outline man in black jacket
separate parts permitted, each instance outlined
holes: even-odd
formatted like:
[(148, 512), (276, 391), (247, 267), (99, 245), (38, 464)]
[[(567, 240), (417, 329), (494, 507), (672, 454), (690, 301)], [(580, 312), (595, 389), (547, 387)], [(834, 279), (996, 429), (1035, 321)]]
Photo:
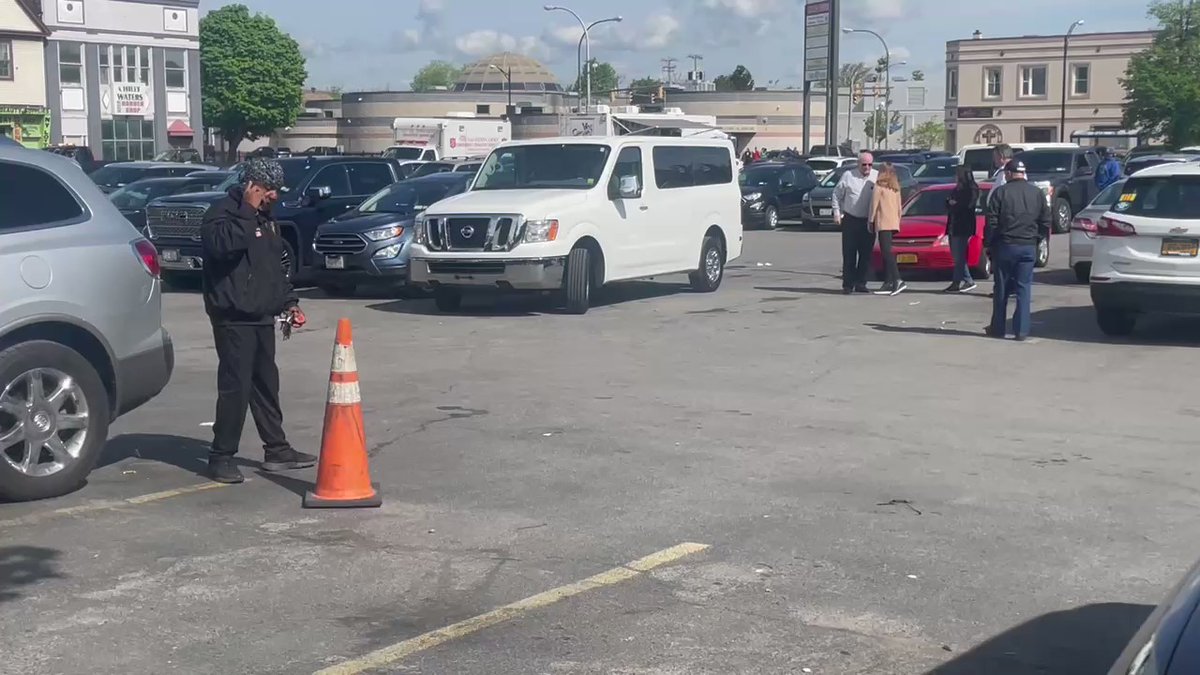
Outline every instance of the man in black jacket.
[(985, 243), (992, 257), (994, 272), (993, 312), (990, 326), (985, 330), (990, 337), (1005, 338), (1007, 300), (1014, 293), (1018, 299), (1013, 317), (1013, 331), (1017, 340), (1024, 341), (1029, 336), (1031, 308), (1031, 287), (1039, 239), (1050, 235), (1050, 211), (1043, 191), (1026, 180), (1026, 168), (1020, 160), (1013, 159), (1005, 166), (1006, 183), (993, 191), (988, 200), (988, 222), (985, 234)]
[(257, 158), (247, 161), (242, 170), (241, 184), (230, 189), (227, 197), (210, 210), (201, 228), (203, 252), (203, 298), (212, 326), (219, 363), (217, 377), (218, 393), (209, 468), (213, 481), (237, 484), (245, 480), (233, 459), (239, 447), (248, 405), (264, 445), (264, 471), (278, 471), (313, 466), (317, 457), (295, 451), (284, 436), (279, 398), (279, 373), (275, 361), (275, 321), (282, 314), (294, 326), (303, 325), (304, 317), (290, 282), (280, 266), (284, 243), (280, 231), (270, 217), (270, 210), (284, 186), (283, 168), (274, 160)]

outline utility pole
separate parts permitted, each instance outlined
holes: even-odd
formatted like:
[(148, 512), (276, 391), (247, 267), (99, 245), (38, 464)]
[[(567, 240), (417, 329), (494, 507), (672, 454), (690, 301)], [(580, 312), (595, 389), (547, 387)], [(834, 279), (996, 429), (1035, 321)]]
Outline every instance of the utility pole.
[(672, 84), (674, 75), (676, 68), (675, 64), (678, 60), (672, 57), (661, 59), (663, 65), (664, 83), (667, 85)]

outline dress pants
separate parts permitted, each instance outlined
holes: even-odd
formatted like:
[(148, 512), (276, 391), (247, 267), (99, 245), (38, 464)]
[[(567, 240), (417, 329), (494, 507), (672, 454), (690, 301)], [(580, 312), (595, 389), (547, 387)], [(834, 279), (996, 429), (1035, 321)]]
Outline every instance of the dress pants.
[(1016, 307), (1012, 322), (1013, 332), (1018, 339), (1028, 337), (1030, 329), (1031, 315), (1031, 291), (1036, 255), (1036, 245), (1019, 245), (1000, 243), (994, 248), (994, 279), (993, 310), (991, 324), (992, 333), (998, 336), (1006, 335), (1007, 301), (1010, 295), (1016, 295)]
[(843, 263), (843, 275), (842, 284), (844, 289), (848, 289), (865, 286), (867, 282), (872, 252), (875, 241), (875, 235), (868, 227), (867, 219), (849, 215), (844, 215), (841, 223)]
[(290, 447), (282, 427), (282, 414), (279, 399), (280, 378), (275, 359), (276, 349), (274, 325), (238, 325), (213, 325), (214, 339), (219, 362), (217, 376), (218, 394), (213, 432), (214, 436), (211, 453), (215, 456), (234, 456), (238, 451), (248, 407), (251, 413), (267, 455), (286, 450)]

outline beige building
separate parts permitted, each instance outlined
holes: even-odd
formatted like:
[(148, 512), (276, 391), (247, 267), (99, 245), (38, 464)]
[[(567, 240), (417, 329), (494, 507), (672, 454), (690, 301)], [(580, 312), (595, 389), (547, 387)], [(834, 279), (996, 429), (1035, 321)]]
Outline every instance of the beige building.
[(1064, 107), (1064, 35), (985, 38), (977, 32), (975, 38), (947, 42), (946, 59), (946, 147), (951, 149), (974, 143), (1070, 141), (1074, 132), (1121, 130), (1124, 93), (1119, 81), (1124, 75), (1131, 56), (1146, 49), (1155, 37), (1152, 31), (1076, 34), (1069, 37), (1065, 61), (1066, 82), (1065, 126), (1062, 122)]
[(45, 52), (46, 40), (50, 33), (40, 16), (40, 3), (32, 0), (0, 0), (0, 135), (7, 136), (32, 147), (38, 147), (47, 140), (49, 129), (49, 114), (46, 104), (46, 79)]

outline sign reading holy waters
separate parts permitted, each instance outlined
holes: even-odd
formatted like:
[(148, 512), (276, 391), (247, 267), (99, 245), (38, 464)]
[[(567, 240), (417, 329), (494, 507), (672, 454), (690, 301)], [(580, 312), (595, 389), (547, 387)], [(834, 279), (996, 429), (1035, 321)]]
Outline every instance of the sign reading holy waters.
[(147, 85), (140, 83), (119, 83), (113, 83), (112, 115), (145, 116), (148, 111), (149, 103)]

